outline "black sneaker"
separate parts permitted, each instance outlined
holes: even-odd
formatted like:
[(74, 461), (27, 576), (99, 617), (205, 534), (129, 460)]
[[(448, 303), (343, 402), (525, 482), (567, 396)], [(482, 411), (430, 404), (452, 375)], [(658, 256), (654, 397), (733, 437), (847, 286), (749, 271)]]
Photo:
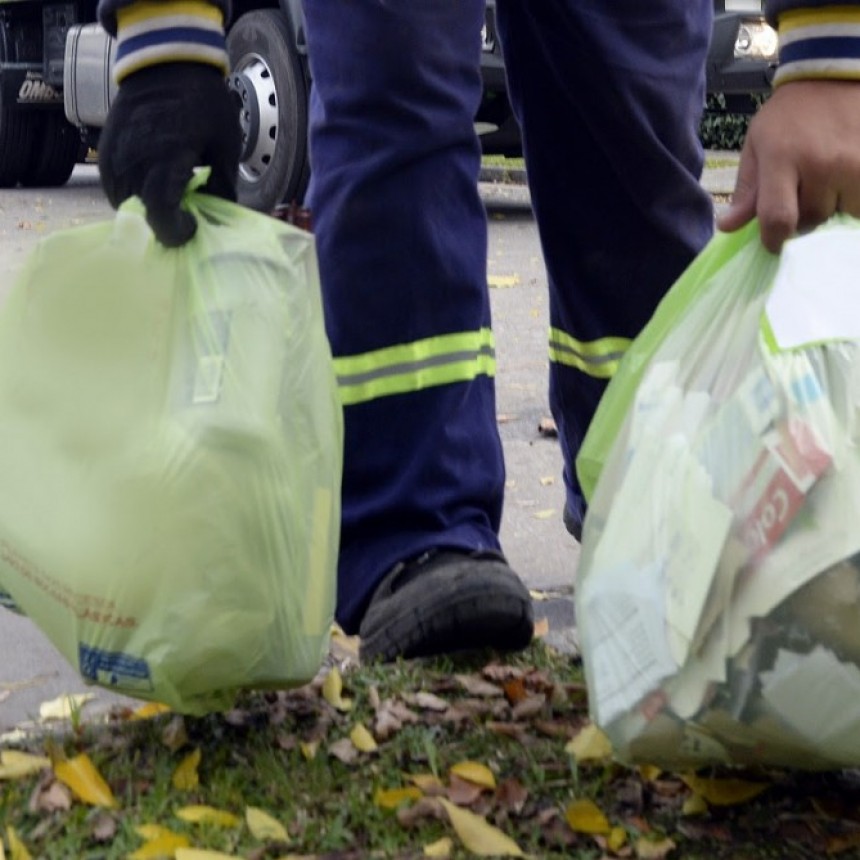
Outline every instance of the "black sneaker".
[(398, 658), (422, 657), (485, 649), (515, 651), (525, 649), (533, 638), (533, 613), (530, 595), (522, 582), (500, 555), (444, 551), (433, 551), (407, 563), (398, 565), (389, 572), (376, 589), (360, 626), (360, 656), (363, 661), (380, 660), (387, 663)]

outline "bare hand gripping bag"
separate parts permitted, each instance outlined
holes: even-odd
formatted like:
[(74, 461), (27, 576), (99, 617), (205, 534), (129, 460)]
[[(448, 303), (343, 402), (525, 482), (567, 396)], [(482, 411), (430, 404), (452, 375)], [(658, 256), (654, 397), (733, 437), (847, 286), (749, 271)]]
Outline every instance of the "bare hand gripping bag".
[(860, 221), (838, 215), (817, 230), (789, 241), (777, 257), (761, 246), (756, 222), (734, 235), (717, 235), (677, 282), (621, 363), (588, 434), (576, 467), (590, 497), (577, 582), (576, 607), (593, 719), (609, 736), (620, 759), (678, 767), (723, 763), (830, 769), (860, 765), (860, 319)]
[(199, 221), (196, 236), (181, 249), (162, 249), (147, 227), (139, 201), (128, 201), (111, 221), (60, 232), (43, 240), (28, 260), (0, 313), (0, 593), (29, 616), (87, 681), (139, 698), (164, 702), (180, 712), (199, 714), (229, 707), (240, 689), (295, 686), (313, 678), (327, 650), (334, 608), (342, 448), (342, 417), (328, 342), (324, 330), (313, 236), (280, 221), (191, 190), (184, 203)]

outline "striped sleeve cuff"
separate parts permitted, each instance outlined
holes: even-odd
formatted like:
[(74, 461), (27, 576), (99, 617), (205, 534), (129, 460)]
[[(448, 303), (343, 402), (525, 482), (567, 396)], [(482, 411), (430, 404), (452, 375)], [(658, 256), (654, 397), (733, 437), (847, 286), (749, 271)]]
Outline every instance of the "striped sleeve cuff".
[(117, 11), (117, 49), (114, 73), (117, 82), (144, 67), (171, 62), (195, 62), (213, 65), (227, 74), (229, 67), (224, 30), (224, 19), (221, 10), (202, 0), (181, 0), (177, 3), (166, 0), (141, 0)]
[(827, 6), (786, 11), (779, 16), (779, 65), (774, 80), (774, 86), (796, 80), (823, 79), (860, 80), (860, 7), (856, 6)]

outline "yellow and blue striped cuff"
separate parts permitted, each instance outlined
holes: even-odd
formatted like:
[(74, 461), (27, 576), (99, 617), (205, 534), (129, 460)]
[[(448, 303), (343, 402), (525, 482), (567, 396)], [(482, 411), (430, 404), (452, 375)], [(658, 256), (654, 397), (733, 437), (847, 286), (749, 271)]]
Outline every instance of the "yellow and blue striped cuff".
[(784, 12), (779, 18), (779, 35), (780, 61), (774, 80), (775, 87), (794, 80), (831, 79), (860, 80), (860, 7), (853, 5), (798, 9)]
[(196, 62), (212, 65), (227, 73), (229, 68), (222, 12), (216, 7), (201, 0), (181, 0), (177, 2), (159, 2), (155, 0), (142, 0), (117, 11), (117, 50), (114, 72), (117, 82), (144, 67), (171, 62)]

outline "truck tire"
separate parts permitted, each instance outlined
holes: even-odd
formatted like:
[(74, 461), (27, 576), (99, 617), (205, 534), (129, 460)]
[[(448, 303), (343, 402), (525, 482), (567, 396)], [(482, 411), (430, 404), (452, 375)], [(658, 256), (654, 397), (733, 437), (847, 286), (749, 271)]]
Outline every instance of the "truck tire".
[(54, 187), (64, 185), (71, 175), (81, 152), (82, 142), (79, 130), (67, 121), (61, 111), (52, 111), (38, 116), (38, 133), (35, 139), (30, 158), (20, 177), (21, 184), (27, 187)]
[(239, 202), (258, 211), (269, 212), (281, 203), (301, 202), (306, 189), (308, 178), (307, 130), (308, 124), (308, 83), (303, 61), (296, 49), (290, 30), (282, 12), (272, 9), (250, 11), (239, 17), (226, 36), (231, 68), (228, 84), (241, 100), (240, 121), (242, 129), (243, 145), (238, 181)]
[(16, 110), (14, 106), (4, 106), (0, 94), (0, 188), (15, 187), (21, 179), (30, 157), (35, 137), (34, 115), (32, 111)]

